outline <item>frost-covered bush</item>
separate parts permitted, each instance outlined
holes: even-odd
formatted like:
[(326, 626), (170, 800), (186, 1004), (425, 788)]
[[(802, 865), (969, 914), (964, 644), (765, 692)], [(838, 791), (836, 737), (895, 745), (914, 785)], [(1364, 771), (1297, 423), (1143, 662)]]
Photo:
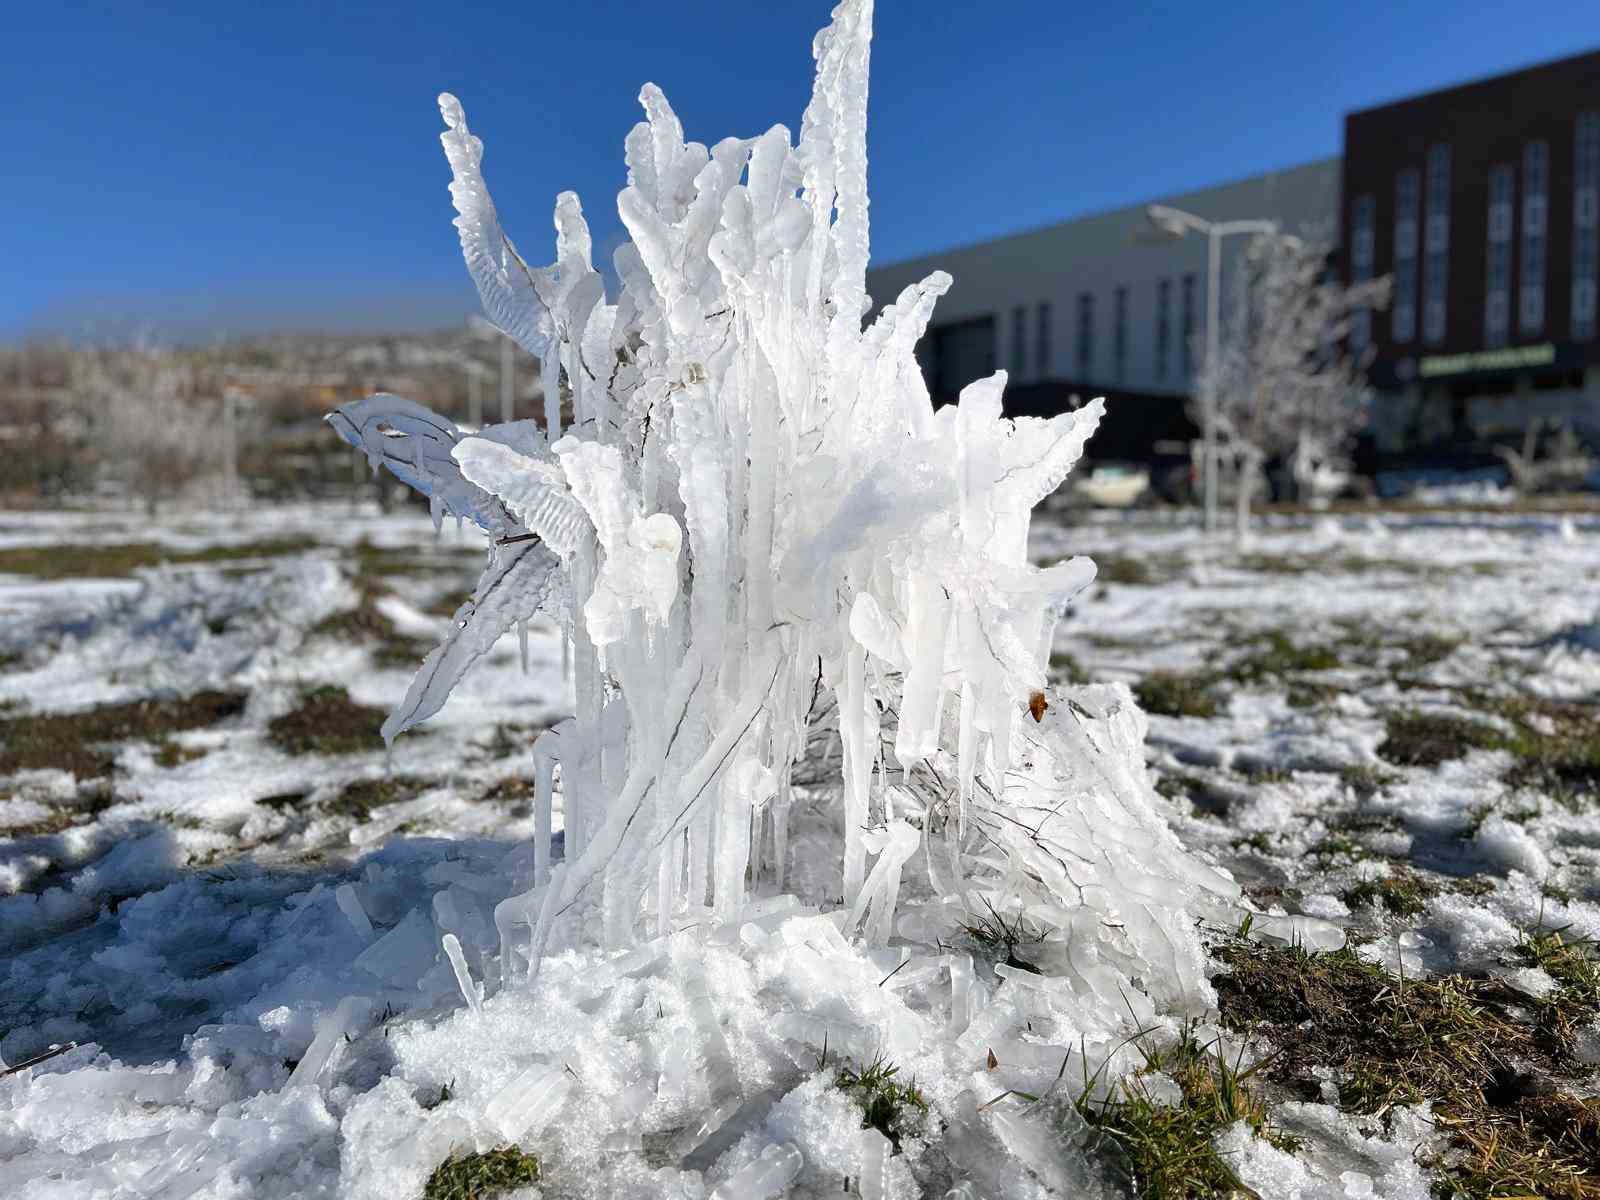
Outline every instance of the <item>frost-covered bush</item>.
[[(546, 950), (592, 936), (620, 946), (703, 913), (725, 920), (796, 875), (842, 899), (841, 931), (880, 944), (894, 932), (902, 875), (913, 858), (945, 905), (902, 914), (902, 933), (950, 912), (994, 910), (1041, 932), (1054, 1001), (1106, 1021), (1126, 1018), (1129, 1004), (1193, 1008), (1209, 996), (1193, 921), (1235, 902), (1235, 884), (1185, 853), (1157, 814), (1142, 760), (1143, 719), (1124, 688), (1048, 698), (1045, 665), (1059, 611), (1095, 574), (1083, 557), (1040, 569), (1026, 558), (1031, 509), (1064, 480), (1102, 416), (1102, 400), (1049, 420), (1002, 418), (1003, 372), (970, 385), (956, 406), (934, 411), (913, 351), (951, 277), (938, 272), (901, 293), (865, 329), (868, 240), (865, 135), (871, 0), (844, 0), (815, 44), (816, 86), (795, 143), (785, 127), (708, 146), (689, 141), (662, 92), (648, 84), (640, 94), (646, 117), (625, 139), (629, 181), (617, 204), (631, 238), (613, 257), (621, 293), (606, 296), (577, 196), (556, 199), (556, 263), (532, 269), (506, 236), (479, 169), (483, 151), (454, 96), (440, 97), (462, 251), (490, 318), (542, 363), (546, 416), (461, 435), (449, 421), (397, 396), (375, 395), (330, 416), (341, 435), (430, 497), (435, 515), (475, 521), (494, 541), (482, 581), (383, 728), (389, 739), (436, 712), (470, 665), (511, 628), (544, 613), (571, 639), (577, 713), (537, 742), (536, 857), (531, 889), (499, 905), (502, 984), (537, 972)], [(789, 844), (801, 767), (806, 798), (829, 797), (833, 840)], [(565, 834), (560, 863), (551, 863), (553, 781), (558, 767)], [(818, 780), (817, 746), (836, 747), (840, 778)]]
[(196, 420), (196, 414), (217, 403), (193, 365), (177, 357), (144, 347), (125, 351), (84, 352), (75, 363), (73, 389), (92, 422), (93, 440), (105, 479), (120, 485), (153, 513), (160, 503), (186, 497), (212, 499), (221, 488), (219, 465), (225, 458), (224, 434), (218, 420)]

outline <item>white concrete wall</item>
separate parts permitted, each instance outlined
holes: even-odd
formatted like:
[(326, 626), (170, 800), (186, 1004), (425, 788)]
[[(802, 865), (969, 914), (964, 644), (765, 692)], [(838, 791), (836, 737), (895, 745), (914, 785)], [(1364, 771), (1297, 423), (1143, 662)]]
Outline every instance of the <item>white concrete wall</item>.
[[(1204, 344), (1206, 247), (1204, 238), (1192, 234), (1180, 241), (1152, 244), (1134, 242), (1133, 231), (1148, 224), (1141, 204), (989, 242), (935, 253), (918, 259), (875, 267), (868, 272), (868, 291), (878, 305), (892, 301), (903, 288), (938, 268), (950, 272), (955, 283), (934, 314), (935, 325), (992, 314), (996, 325), (996, 366), (1011, 370), (1012, 309), (1025, 305), (1026, 358), (1019, 383), (1054, 378), (1092, 385), (1177, 394), (1189, 391), (1190, 381), (1181, 375), (1182, 276), (1191, 272), (1196, 276), (1194, 334)], [(1316, 229), (1336, 234), (1341, 160), (1332, 158), (1216, 187), (1155, 200), (1212, 220), (1273, 219), (1295, 234)], [(1094, 366), (1086, 380), (1077, 367), (1077, 297), (1084, 291), (1094, 294)], [(1158, 378), (1156, 367), (1158, 280), (1171, 279), (1171, 337), (1167, 378)], [(1113, 375), (1114, 297), (1117, 287), (1128, 287), (1126, 371), (1120, 380)], [(1038, 303), (1051, 303), (1052, 355), (1048, 370), (1038, 370), (1034, 348)], [(1246, 239), (1232, 238), (1225, 257), (1238, 253)], [(1196, 349), (1192, 364), (1199, 366), (1201, 350)]]

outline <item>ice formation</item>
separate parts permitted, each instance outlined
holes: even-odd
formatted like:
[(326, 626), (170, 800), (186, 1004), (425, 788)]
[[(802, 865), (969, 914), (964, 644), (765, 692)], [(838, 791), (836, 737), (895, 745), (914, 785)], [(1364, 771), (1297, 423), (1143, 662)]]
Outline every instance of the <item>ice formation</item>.
[[(620, 292), (606, 296), (577, 196), (556, 199), (556, 263), (531, 269), (506, 237), (480, 171), (483, 149), (454, 96), (440, 97), (461, 247), (489, 318), (542, 363), (545, 419), (492, 426), (473, 436), (408, 400), (377, 394), (330, 415), (341, 435), (429, 497), (435, 514), (477, 522), (493, 539), (484, 578), (383, 728), (389, 739), (437, 711), (471, 663), (512, 627), (542, 613), (561, 623), (571, 643), (577, 712), (535, 746), (537, 840), (532, 886), (498, 905), (499, 986), (530, 986), (551, 951), (590, 943), (622, 948), (703, 920), (738, 923), (757, 944), (771, 933), (748, 914), (796, 876), (833, 878), (843, 906), (830, 916), (775, 911), (782, 932), (836, 952), (853, 936), (879, 947), (901, 930), (932, 946), (939, 930), (985, 913), (1039, 932), (1045, 978), (1008, 988), (1008, 1003), (992, 1006), (967, 961), (926, 959), (917, 978), (949, 972), (952, 1035), (996, 1037), (1025, 1006), (1073, 1015), (1078, 1039), (1160, 1011), (1200, 1009), (1210, 1000), (1195, 918), (1223, 914), (1239, 897), (1230, 878), (1186, 854), (1158, 815), (1142, 762), (1143, 718), (1123, 687), (1051, 691), (1045, 668), (1056, 617), (1096, 573), (1084, 557), (1036, 568), (1026, 557), (1031, 509), (1066, 477), (1102, 416), (1102, 400), (1048, 420), (1002, 417), (1003, 372), (968, 386), (957, 405), (935, 411), (913, 352), (951, 278), (939, 271), (901, 293), (869, 323), (865, 126), (871, 0), (844, 0), (815, 42), (816, 85), (796, 142), (781, 125), (755, 137), (689, 143), (665, 96), (651, 84), (640, 93), (646, 117), (626, 138), (628, 182), (617, 203), (631, 239), (613, 256)], [(719, 1124), (741, 1100), (697, 956), (673, 951), (712, 1083), (707, 1125)], [(832, 841), (791, 842), (789, 814), (799, 796), (831, 799)], [(553, 871), (551, 808), (557, 770), (564, 842)], [(927, 885), (909, 909), (902, 877), (914, 866)], [(832, 751), (840, 777), (819, 779), (815, 765)]]

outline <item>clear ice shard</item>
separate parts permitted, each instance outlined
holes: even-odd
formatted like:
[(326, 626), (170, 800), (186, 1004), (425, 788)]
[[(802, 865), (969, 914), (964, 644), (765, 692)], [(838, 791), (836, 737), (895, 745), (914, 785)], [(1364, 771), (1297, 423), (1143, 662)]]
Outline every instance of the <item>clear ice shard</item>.
[(697, 955), (681, 958), (679, 966), (681, 981), (700, 1047), (703, 1073), (708, 1092), (705, 1110), (684, 1129), (674, 1144), (674, 1149), (684, 1157), (720, 1129), (739, 1107), (743, 1099), (742, 1088), (712, 1000), (703, 964)]
[(371, 1012), (372, 1000), (363, 996), (353, 996), (342, 999), (332, 1013), (326, 1016), (319, 1022), (312, 1042), (291, 1073), (285, 1085), (289, 1088), (315, 1083), (346, 1036), (355, 1032)]
[(484, 1108), (483, 1117), (508, 1140), (515, 1142), (540, 1132), (555, 1118), (572, 1093), (576, 1080), (563, 1064), (531, 1066), (518, 1075), (491, 1098)]
[(478, 987), (473, 980), (459, 940), (454, 933), (445, 933), (441, 940), (442, 946), (464, 998), (470, 1008), (475, 1012), (482, 1011), (482, 998)]
[(708, 1200), (770, 1200), (783, 1194), (789, 1185), (800, 1173), (804, 1165), (804, 1158), (798, 1147), (791, 1143), (775, 1144), (767, 1146), (756, 1160), (737, 1171), (709, 1194)]
[(364, 940), (370, 941), (375, 933), (369, 918), (351, 884), (345, 883), (336, 888), (335, 895), (336, 903), (351, 925)]
[(888, 1169), (892, 1148), (889, 1139), (876, 1129), (871, 1127), (861, 1130), (861, 1150), (858, 1185), (862, 1200), (886, 1200), (888, 1193)]

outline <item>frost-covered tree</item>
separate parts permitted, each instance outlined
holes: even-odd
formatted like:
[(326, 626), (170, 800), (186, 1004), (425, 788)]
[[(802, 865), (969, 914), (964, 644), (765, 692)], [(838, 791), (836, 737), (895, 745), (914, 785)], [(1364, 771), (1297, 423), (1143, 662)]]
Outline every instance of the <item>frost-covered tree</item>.
[(222, 427), (221, 399), (215, 392), (208, 394), (194, 366), (175, 355), (144, 346), (123, 350), (85, 351), (74, 359), (73, 389), (90, 422), (101, 468), (106, 477), (121, 484), (153, 514), (161, 503), (203, 491), (216, 494), (220, 487), (219, 465), (227, 454)]
[(1279, 232), (1256, 237), (1239, 260), (1216, 361), (1204, 365), (1199, 394), (1215, 397), (1217, 424), (1235, 458), (1239, 474), (1236, 507), (1237, 534), (1242, 537), (1247, 527), (1252, 487), (1266, 461), (1281, 457), (1304, 479), (1315, 465), (1342, 456), (1361, 423), (1367, 397), (1362, 358), (1349, 348), (1349, 335), (1358, 314), (1385, 306), (1390, 288), (1388, 278), (1345, 285), (1328, 270), (1328, 241), (1319, 235), (1295, 236)]
[[(879, 944), (893, 935), (908, 863), (939, 899), (910, 924), (932, 945), (929, 927), (971, 911), (1027, 921), (1090, 1042), (1155, 1007), (1194, 1009), (1209, 997), (1195, 918), (1227, 913), (1240, 895), (1230, 878), (1186, 854), (1161, 818), (1142, 761), (1143, 719), (1124, 687), (1051, 693), (1044, 672), (1057, 615), (1095, 575), (1086, 558), (1035, 568), (1026, 556), (1031, 509), (1064, 480), (1102, 416), (1102, 402), (1047, 420), (1002, 418), (1003, 372), (967, 387), (956, 406), (934, 411), (913, 351), (951, 278), (939, 271), (904, 291), (864, 330), (868, 244), (865, 127), (871, 0), (845, 0), (815, 44), (816, 86), (795, 142), (785, 127), (706, 145), (689, 140), (659, 88), (642, 89), (645, 118), (625, 139), (629, 181), (617, 204), (631, 238), (613, 257), (620, 293), (606, 296), (577, 196), (556, 199), (554, 265), (531, 268), (504, 232), (480, 171), (483, 149), (454, 96), (440, 97), (460, 242), (489, 317), (543, 365), (544, 418), (490, 426), (472, 437), (415, 403), (380, 393), (331, 414), (342, 436), (430, 497), (436, 515), (476, 521), (493, 539), (484, 577), (383, 728), (390, 739), (436, 712), (465, 671), (508, 630), (542, 613), (559, 622), (571, 644), (577, 713), (536, 742), (535, 856), (530, 888), (498, 906), (501, 985), (528, 979), (552, 947), (592, 939), (619, 946), (695, 919), (736, 922), (754, 899), (790, 887), (843, 898), (834, 928)], [(550, 844), (557, 771), (565, 836), (557, 863)]]

